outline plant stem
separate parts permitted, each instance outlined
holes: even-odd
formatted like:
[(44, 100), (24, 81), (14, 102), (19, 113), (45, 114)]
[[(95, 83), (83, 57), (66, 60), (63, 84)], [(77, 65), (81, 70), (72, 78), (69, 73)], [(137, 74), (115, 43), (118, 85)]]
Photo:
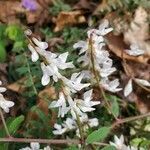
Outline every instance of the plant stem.
[(109, 103), (108, 102), (107, 98), (103, 89), (100, 85), (99, 82), (100, 82), (100, 78), (97, 74), (97, 72), (95, 68), (94, 56), (93, 51), (93, 47), (92, 38), (89, 39), (89, 44), (90, 48), (89, 46), (91, 57), (92, 67), (93, 71), (93, 75), (94, 75), (98, 86), (100, 91), (101, 91), (102, 96), (105, 102), (107, 111), (110, 113), (111, 111), (111, 113), (117, 121), (117, 119), (118, 119), (111, 110), (111, 107)]
[(22, 143), (27, 143), (36, 142), (46, 144), (80, 144), (80, 141), (75, 139), (70, 140), (70, 139), (65, 140), (59, 139), (34, 139), (20, 138), (16, 138), (11, 137), (7, 138), (0, 138), (0, 142), (7, 142)]
[(33, 90), (34, 90), (35, 95), (38, 95), (38, 93), (34, 84), (34, 83), (31, 71), (29, 61), (28, 63), (28, 59), (26, 55), (27, 54), (24, 54), (25, 56), (27, 67), (29, 75), (29, 78), (31, 82)]
[(77, 124), (79, 128), (79, 132), (81, 139), (81, 145), (83, 146), (83, 150), (85, 146), (84, 134), (81, 122), (79, 117), (77, 113), (74, 111), (76, 115), (77, 119)]
[(0, 110), (0, 114), (3, 125), (5, 129), (6, 133), (8, 137), (12, 137), (11, 136), (8, 129), (5, 119), (1, 108)]
[(120, 124), (121, 124), (133, 121), (141, 119), (148, 117), (150, 117), (150, 112), (148, 113), (137, 116), (133, 117), (129, 117), (122, 119), (116, 121), (112, 126), (112, 128), (113, 128), (119, 125)]
[[(20, 138), (9, 137), (7, 138), (0, 138), (0, 143), (3, 142), (18, 143), (27, 143), (36, 142), (44, 144), (61, 144), (59, 145), (64, 144), (74, 144), (76, 145), (81, 144), (81, 141), (74, 139), (69, 139), (65, 140), (61, 139), (36, 139)], [(110, 144), (105, 143), (95, 142), (92, 144), (102, 146), (106, 146)]]

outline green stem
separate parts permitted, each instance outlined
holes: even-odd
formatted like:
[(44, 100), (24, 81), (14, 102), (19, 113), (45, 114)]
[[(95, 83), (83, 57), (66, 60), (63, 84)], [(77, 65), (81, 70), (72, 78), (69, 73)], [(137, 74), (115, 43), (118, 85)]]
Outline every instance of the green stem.
[(27, 54), (23, 54), (25, 55), (26, 63), (29, 75), (29, 78), (31, 82), (33, 90), (36, 96), (37, 94), (38, 96), (38, 93), (34, 84), (34, 83), (31, 71), (29, 61), (28, 63), (28, 59), (26, 55)]
[(8, 137), (12, 137), (11, 136), (8, 129), (5, 119), (1, 108), (0, 110), (0, 114), (3, 125), (5, 129), (6, 133)]
[(77, 120), (77, 124), (79, 128), (79, 132), (81, 139), (81, 145), (83, 146), (83, 150), (85, 148), (85, 144), (84, 133), (80, 119), (76, 111), (74, 111), (76, 115)]

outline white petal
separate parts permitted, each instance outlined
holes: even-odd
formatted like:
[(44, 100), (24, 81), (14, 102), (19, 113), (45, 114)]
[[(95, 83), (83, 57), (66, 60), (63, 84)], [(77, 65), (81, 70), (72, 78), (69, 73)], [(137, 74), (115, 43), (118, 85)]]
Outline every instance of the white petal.
[(132, 79), (130, 79), (124, 89), (124, 95), (125, 97), (129, 95), (133, 90), (132, 83)]
[(28, 29), (24, 31), (24, 34), (28, 36), (30, 36), (32, 33), (33, 32), (29, 29)]
[(50, 77), (46, 74), (42, 76), (41, 82), (43, 86), (49, 85), (48, 84), (50, 81)]
[(0, 93), (2, 93), (6, 91), (6, 88), (4, 87), (0, 87)]
[(150, 87), (150, 82), (149, 82), (146, 80), (135, 78), (135, 81), (138, 82), (138, 83), (144, 85), (142, 86), (146, 86)]
[(31, 145), (32, 150), (39, 150), (40, 148), (40, 144), (37, 142), (31, 142), (30, 147)]
[(28, 47), (32, 54), (31, 53), (31, 58), (33, 62), (35, 62), (39, 59), (39, 55), (38, 54), (34, 48), (34, 47), (29, 44), (28, 43)]
[(84, 95), (84, 101), (90, 102), (89, 101), (91, 100), (92, 96), (93, 89), (90, 90), (85, 92)]
[(32, 39), (35, 44), (40, 48), (43, 49), (47, 49), (48, 47), (48, 43), (46, 42), (39, 41), (39, 40), (33, 37)]
[(59, 57), (58, 57), (62, 62), (66, 62), (68, 56), (68, 52), (66, 52), (64, 53), (59, 55)]

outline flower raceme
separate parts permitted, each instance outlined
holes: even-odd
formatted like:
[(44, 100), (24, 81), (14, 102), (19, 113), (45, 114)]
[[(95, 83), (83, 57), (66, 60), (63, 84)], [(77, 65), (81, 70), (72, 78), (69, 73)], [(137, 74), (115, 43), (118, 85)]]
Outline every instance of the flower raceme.
[[(4, 87), (0, 87), (0, 107), (7, 113), (9, 113), (9, 109), (14, 106), (14, 102), (6, 100), (4, 97), (2, 93), (6, 91), (6, 88)], [(2, 85), (2, 83), (0, 80), (0, 85)]]
[[(55, 123), (54, 128), (55, 128), (53, 132), (54, 135), (61, 135), (72, 130), (76, 130), (76, 134), (79, 138), (80, 136), (78, 126), (75, 119), (73, 118), (67, 118), (62, 124), (62, 125)], [(97, 118), (88, 118), (88, 115), (85, 113), (80, 117), (79, 118), (83, 128), (84, 132), (88, 131), (89, 127), (94, 128), (92, 127), (96, 127), (100, 124), (99, 123)]]
[[(28, 44), (28, 47), (31, 52), (31, 58), (33, 62), (36, 62), (39, 58), (40, 55), (43, 59), (44, 57), (44, 62), (41, 63), (41, 67), (43, 74), (41, 81), (42, 85), (47, 85), (50, 81), (50, 77), (52, 77), (55, 82), (59, 81), (57, 80), (63, 77), (59, 72), (59, 70), (64, 70), (68, 68), (74, 68), (73, 62), (67, 62), (68, 52), (66, 52), (62, 54), (58, 55), (46, 50), (48, 47), (48, 43), (44, 42), (41, 41), (33, 37), (32, 36), (31, 42), (32, 40), (32, 44)], [(28, 36), (27, 33), (26, 35)]]
[[(112, 31), (112, 28), (109, 28), (109, 24), (107, 20), (103, 20), (105, 21), (99, 26), (99, 29), (92, 29), (87, 32), (88, 37), (87, 41), (80, 41), (74, 44), (73, 48), (78, 49), (80, 49), (79, 53), (80, 57), (79, 56), (78, 62), (82, 62), (83, 66), (87, 66), (92, 70), (94, 75), (98, 76), (98, 80), (99, 79), (101, 79), (100, 84), (102, 87), (109, 91), (113, 92), (117, 92), (123, 89), (119, 88), (117, 88), (119, 85), (119, 81), (120, 80), (116, 79), (112, 81), (109, 81), (109, 77), (112, 73), (116, 71), (116, 69), (117, 68), (113, 67), (113, 62), (111, 58), (109, 56), (109, 52), (104, 49), (105, 44), (105, 40), (104, 35)], [(85, 70), (86, 72), (88, 71), (86, 70)], [(91, 75), (92, 77), (92, 74)]]
[[(41, 67), (43, 74), (41, 81), (42, 85), (47, 85), (50, 81), (50, 77), (56, 82), (61, 81), (62, 85), (62, 89), (59, 93), (59, 98), (55, 101), (50, 104), (50, 108), (58, 108), (58, 117), (66, 117), (67, 114), (71, 114), (72, 119), (68, 119), (61, 125), (56, 123), (54, 127), (55, 128), (54, 133), (56, 135), (65, 133), (68, 129), (72, 129), (77, 128), (77, 123), (78, 117), (81, 123), (86, 122), (85, 130), (88, 126), (93, 127), (98, 125), (98, 121), (97, 118), (89, 119), (87, 113), (91, 112), (95, 110), (95, 106), (101, 103), (98, 101), (92, 101), (92, 89), (87, 91), (83, 95), (83, 99), (75, 98), (76, 93), (86, 88), (89, 88), (90, 84), (88, 83), (82, 83), (82, 80), (85, 76), (84, 72), (72, 73), (70, 80), (61, 74), (60, 70), (64, 70), (70, 68), (74, 68), (73, 62), (67, 62), (68, 52), (61, 54), (56, 54), (46, 50), (48, 48), (48, 44), (37, 39), (31, 36), (31, 32), (26, 32), (26, 36), (31, 37), (28, 47), (31, 53), (31, 58), (33, 62), (36, 62), (40, 56), (43, 60), (41, 63)], [(116, 92), (122, 89), (117, 87), (120, 85), (118, 79), (113, 81), (109, 81), (108, 77), (116, 70), (113, 66), (113, 62), (109, 55), (108, 51), (104, 50), (105, 42), (104, 35), (105, 35), (113, 30), (107, 26), (110, 24), (105, 20), (103, 24), (99, 26), (99, 29), (92, 29), (87, 32), (88, 37), (88, 41), (80, 41), (72, 46), (75, 48), (80, 48), (79, 56), (82, 56), (78, 60), (78, 62), (82, 62), (86, 65), (91, 67), (90, 68), (94, 67), (95, 71), (99, 73), (98, 74), (103, 82), (99, 82), (104, 88), (112, 92)]]

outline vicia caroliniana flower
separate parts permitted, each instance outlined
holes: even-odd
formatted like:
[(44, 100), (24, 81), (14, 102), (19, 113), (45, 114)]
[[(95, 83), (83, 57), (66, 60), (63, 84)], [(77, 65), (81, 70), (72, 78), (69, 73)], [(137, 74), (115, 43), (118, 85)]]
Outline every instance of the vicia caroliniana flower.
[(37, 142), (31, 142), (30, 145), (30, 147), (21, 148), (20, 150), (50, 150), (52, 149), (48, 146), (47, 146), (42, 149), (40, 148), (40, 144)]
[[(104, 20), (104, 22), (100, 25), (98, 29), (90, 29), (87, 33), (88, 37), (87, 41), (80, 41), (76, 43), (75, 43), (73, 47), (76, 49), (80, 49), (79, 53), (80, 57), (79, 56), (78, 62), (82, 62), (82, 63), (84, 67), (86, 66), (92, 70), (93, 76), (94, 74), (94, 79), (98, 79), (97, 78), (102, 80), (100, 83), (102, 87), (103, 87), (107, 90), (111, 91), (112, 92), (117, 92), (121, 90), (121, 88), (117, 88), (119, 85), (119, 80), (117, 79), (113, 81), (109, 81), (108, 78), (112, 73), (116, 71), (116, 69), (117, 68), (113, 67), (113, 61), (109, 56), (109, 52), (104, 49), (105, 44), (105, 40), (104, 35), (105, 35), (112, 31), (112, 28), (109, 28), (109, 25), (108, 20)], [(95, 77), (96, 74), (97, 77)]]
[[(6, 100), (2, 94), (1, 93), (5, 92), (6, 90), (6, 88), (2, 87), (0, 87), (0, 106), (6, 113), (9, 113), (9, 109), (14, 106), (14, 102)], [(2, 83), (0, 80), (0, 85), (2, 85)]]
[(114, 138), (114, 142), (110, 142), (110, 145), (114, 146), (117, 150), (139, 150), (137, 148), (130, 146), (125, 145), (124, 141), (124, 137), (122, 134), (119, 139), (115, 134)]
[(131, 44), (130, 47), (131, 48), (124, 51), (129, 55), (134, 56), (138, 56), (144, 54), (144, 51), (142, 49), (141, 50), (137, 44)]

